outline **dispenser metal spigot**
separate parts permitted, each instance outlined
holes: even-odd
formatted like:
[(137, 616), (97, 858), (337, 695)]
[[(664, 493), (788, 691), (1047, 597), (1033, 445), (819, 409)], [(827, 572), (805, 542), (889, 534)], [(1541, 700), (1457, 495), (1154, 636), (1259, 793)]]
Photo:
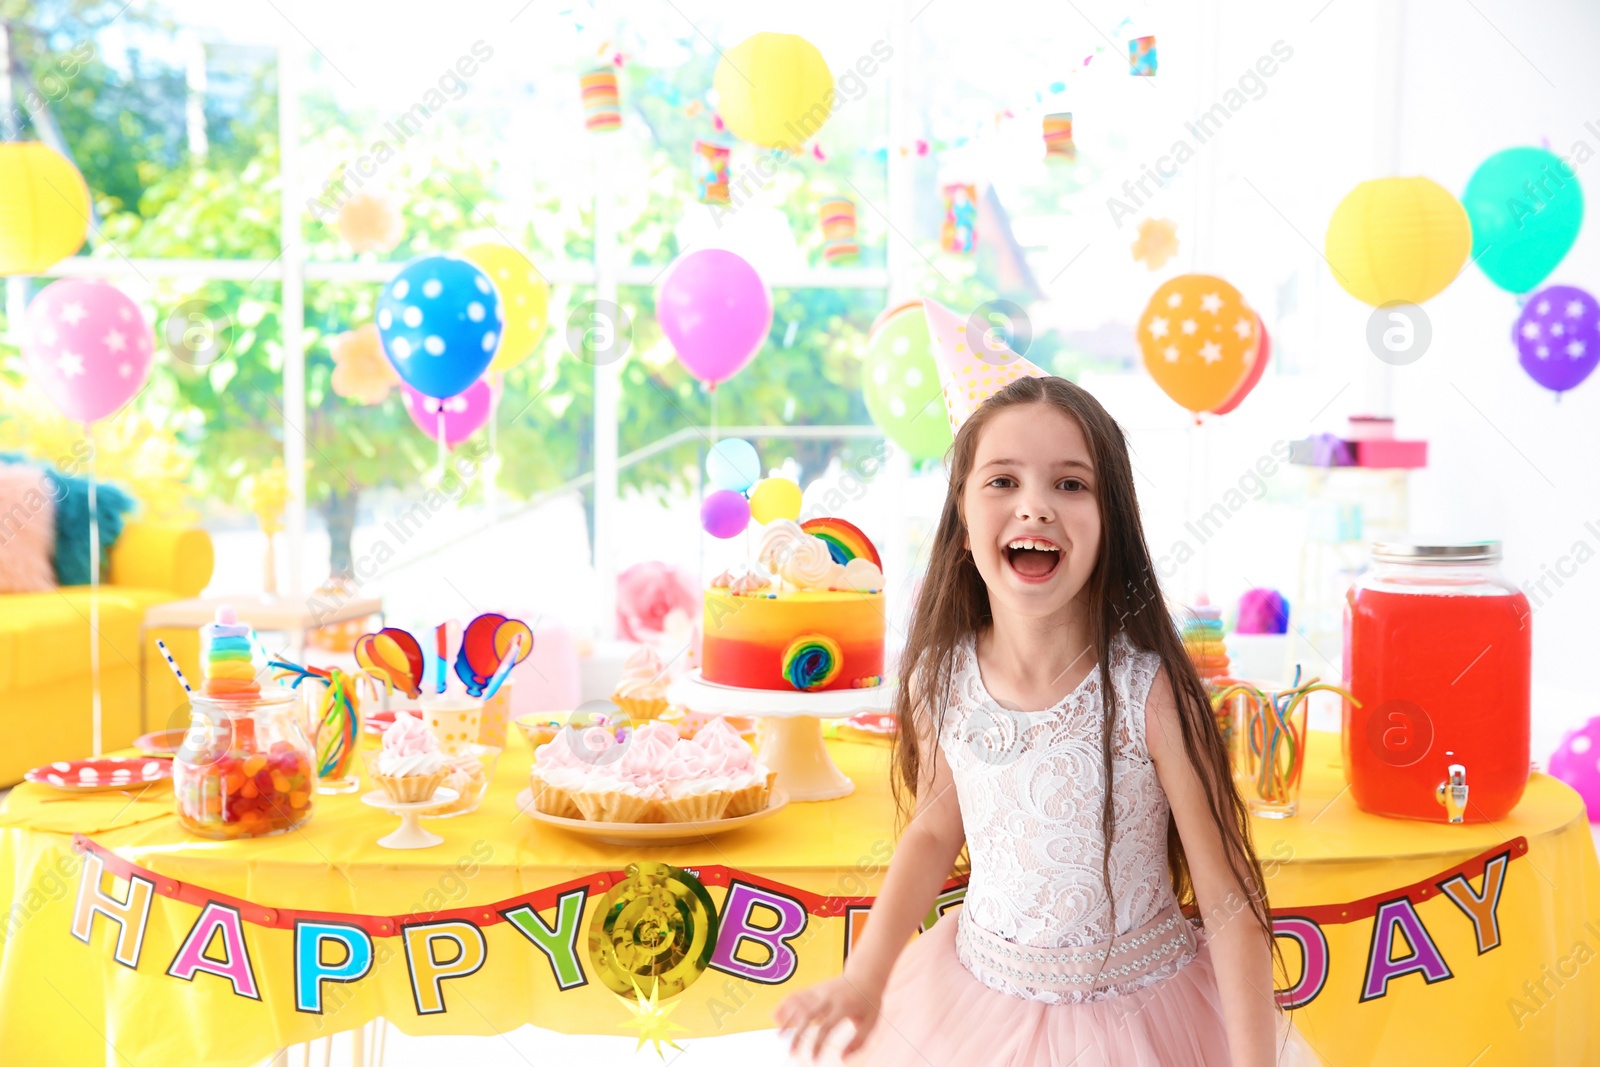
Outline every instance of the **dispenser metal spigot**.
[(1466, 783), (1466, 770), (1463, 764), (1450, 764), (1448, 768), (1448, 779), (1437, 787), (1436, 794), (1438, 802), (1447, 809), (1449, 823), (1463, 823), (1465, 810), (1468, 802), (1468, 787)]

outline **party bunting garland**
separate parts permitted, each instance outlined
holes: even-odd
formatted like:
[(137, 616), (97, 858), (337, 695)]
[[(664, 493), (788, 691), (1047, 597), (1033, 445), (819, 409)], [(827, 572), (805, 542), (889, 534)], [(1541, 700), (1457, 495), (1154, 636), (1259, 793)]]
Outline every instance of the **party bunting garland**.
[[(596, 898), (627, 877), (625, 870), (601, 871), (492, 903), (431, 912), (384, 915), (320, 911), (266, 906), (161, 875), (128, 860), (84, 834), (73, 834), (74, 850), (98, 856), (106, 871), (125, 880), (134, 876), (150, 882), (156, 895), (198, 907), (216, 903), (236, 910), (244, 922), (267, 929), (293, 930), (297, 922), (336, 922), (354, 926), (373, 936), (397, 936), (404, 925), (464, 919), (482, 928), (508, 921), (504, 913), (525, 905), (539, 912), (556, 908), (560, 897), (584, 887)], [(1487, 864), (1503, 853), (1517, 859), (1528, 854), (1528, 838), (1519, 836), (1493, 846), (1464, 861), (1434, 875), (1348, 902), (1284, 908), (1281, 914), (1308, 919), (1320, 925), (1337, 925), (1373, 918), (1380, 905), (1404, 898), (1417, 904), (1442, 894), (1438, 884), (1459, 877), (1472, 880), (1482, 877)], [(791, 886), (749, 871), (721, 865), (702, 865), (692, 869), (703, 886), (726, 888), (737, 882), (792, 900), (814, 917), (845, 917), (851, 910), (869, 908), (876, 898), (864, 895), (829, 895)], [(941, 895), (966, 886), (967, 877), (954, 877), (942, 884)]]

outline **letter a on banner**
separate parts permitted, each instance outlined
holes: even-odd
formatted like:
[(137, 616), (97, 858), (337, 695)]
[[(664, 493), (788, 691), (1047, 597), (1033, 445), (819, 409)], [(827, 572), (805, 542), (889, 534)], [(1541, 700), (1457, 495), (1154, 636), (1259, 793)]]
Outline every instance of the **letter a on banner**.
[[(245, 941), (240, 912), (236, 909), (213, 901), (207, 903), (167, 971), (168, 975), (192, 982), (197, 973), (209, 973), (228, 980), (237, 996), (261, 1000)], [(206, 950), (214, 939), (219, 940), (222, 959), (207, 955)]]
[[(1409, 899), (1403, 897), (1380, 905), (1375, 916), (1372, 942), (1360, 1001), (1364, 1002), (1387, 995), (1389, 982), (1394, 978), (1419, 971), (1428, 985), (1454, 977)], [(1412, 949), (1409, 955), (1393, 959), (1396, 932), (1401, 933)]]

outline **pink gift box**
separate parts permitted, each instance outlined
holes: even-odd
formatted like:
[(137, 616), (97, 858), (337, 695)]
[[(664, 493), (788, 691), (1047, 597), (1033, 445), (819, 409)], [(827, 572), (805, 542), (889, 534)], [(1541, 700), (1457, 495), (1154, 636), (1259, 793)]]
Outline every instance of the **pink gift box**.
[(1349, 419), (1349, 425), (1345, 440), (1354, 441), (1394, 440), (1394, 419), (1390, 417), (1365, 415), (1351, 415)]
[(1415, 469), (1427, 467), (1427, 442), (1423, 440), (1402, 440), (1390, 439), (1356, 440), (1349, 442), (1354, 454), (1355, 466), (1369, 468), (1400, 469)]

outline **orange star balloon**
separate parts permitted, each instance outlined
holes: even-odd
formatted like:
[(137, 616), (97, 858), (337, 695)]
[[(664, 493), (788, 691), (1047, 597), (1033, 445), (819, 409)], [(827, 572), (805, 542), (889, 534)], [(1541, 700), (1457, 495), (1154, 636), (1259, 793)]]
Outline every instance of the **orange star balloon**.
[(1258, 346), (1258, 319), (1239, 292), (1226, 281), (1209, 275), (1189, 274), (1170, 279), (1156, 290), (1138, 321), (1138, 340), (1146, 367), (1163, 390), (1182, 406), (1197, 413), (1218, 407), (1229, 399), (1248, 374)]
[(1161, 267), (1177, 253), (1179, 246), (1177, 235), (1177, 223), (1169, 219), (1150, 218), (1139, 222), (1137, 239), (1131, 245), (1133, 259), (1142, 262), (1152, 271)]

